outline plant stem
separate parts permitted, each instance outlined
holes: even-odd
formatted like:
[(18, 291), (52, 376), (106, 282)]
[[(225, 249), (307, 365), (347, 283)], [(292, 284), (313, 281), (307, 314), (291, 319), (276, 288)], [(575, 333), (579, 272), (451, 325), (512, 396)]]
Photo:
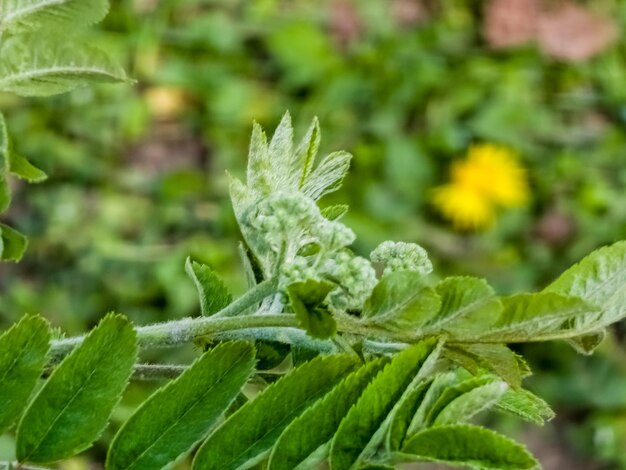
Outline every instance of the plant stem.
[(178, 377), (188, 369), (189, 366), (159, 364), (135, 364), (133, 372), (133, 379), (137, 380), (148, 381), (168, 379), (173, 379)]

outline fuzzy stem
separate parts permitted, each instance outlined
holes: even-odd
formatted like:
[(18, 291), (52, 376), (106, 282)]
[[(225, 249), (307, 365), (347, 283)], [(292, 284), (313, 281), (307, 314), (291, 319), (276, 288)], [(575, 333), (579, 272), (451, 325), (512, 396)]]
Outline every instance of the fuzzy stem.
[(189, 368), (186, 366), (158, 364), (135, 364), (133, 374), (133, 379), (138, 380), (149, 381), (169, 379), (173, 379), (178, 377)]

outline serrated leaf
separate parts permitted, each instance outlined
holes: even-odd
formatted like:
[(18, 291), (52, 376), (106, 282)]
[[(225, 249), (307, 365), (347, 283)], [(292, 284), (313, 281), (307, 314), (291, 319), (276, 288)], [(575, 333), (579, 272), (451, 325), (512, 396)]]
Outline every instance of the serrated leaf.
[(9, 155), (9, 165), (11, 173), (31, 183), (39, 183), (47, 179), (46, 173), (36, 167), (24, 157), (11, 151)]
[(436, 360), (430, 355), (437, 354), (440, 349), (440, 343), (433, 339), (429, 339), (408, 348), (394, 356), (390, 363), (375, 377), (341, 423), (333, 439), (331, 446), (330, 464), (333, 470), (345, 470), (349, 469), (358, 462), (367, 457), (371, 449), (370, 443), (382, 438), (388, 418), (396, 405), (412, 383), (414, 384), (422, 378), (426, 371), (420, 372), (427, 360), (432, 364)]
[(325, 157), (315, 169), (310, 174), (302, 186), (302, 192), (309, 197), (316, 200), (327, 194), (334, 192), (340, 188), (344, 179), (348, 172), (352, 155), (346, 152), (341, 151), (334, 152)]
[(9, 226), (0, 223), (0, 261), (20, 261), (28, 245), (28, 239), (22, 234)]
[(399, 328), (409, 327), (417, 329), (427, 323), (438, 311), (441, 305), (441, 300), (435, 290), (425, 284), (422, 276), (419, 272), (402, 271), (389, 274), (383, 277), (374, 288), (371, 295), (365, 303), (362, 316), (365, 320), (385, 325), (389, 324)]
[(344, 377), (356, 367), (357, 362), (354, 356), (336, 355), (316, 358), (296, 369), (267, 388), (254, 399), (243, 406), (214, 431), (200, 448), (193, 461), (193, 470), (204, 470), (215, 469), (222, 470), (247, 468), (261, 460), (269, 451), (285, 428), (306, 409), (327, 393)]
[(106, 466), (108, 470), (134, 469), (134, 470), (163, 468), (191, 449), (193, 445), (205, 436), (218, 419), (230, 406), (254, 369), (254, 349), (250, 343), (222, 343), (199, 358), (185, 373), (156, 392), (145, 401), (121, 428), (111, 444), (107, 457)]
[(564, 272), (559, 278), (546, 288), (544, 292), (553, 292), (578, 297), (600, 308), (601, 316), (592, 315), (577, 319), (577, 330), (589, 334), (626, 317), (626, 241), (621, 241), (612, 245), (598, 249)]
[(516, 390), (508, 390), (500, 399), (497, 404), (497, 408), (501, 410), (515, 415), (525, 420), (539, 425), (543, 425), (545, 421), (553, 419), (555, 415), (549, 405), (542, 399), (525, 389), (520, 389)]
[[(466, 380), (462, 380), (442, 389), (430, 407), (425, 407), (426, 412), (420, 427), (423, 428), (432, 426), (438, 417), (443, 411), (446, 408), (458, 398), (476, 389), (484, 386), (493, 382), (494, 378), (487, 376), (473, 377)], [(412, 425), (410, 435), (417, 428)], [(427, 405), (430, 403), (425, 400), (424, 404)]]
[(292, 177), (291, 177), (293, 185), (298, 189), (302, 189), (310, 174), (313, 168), (321, 140), (321, 134), (318, 120), (315, 116), (306, 134), (296, 149), (291, 171)]
[(302, 327), (309, 335), (315, 338), (322, 339), (330, 338), (336, 334), (337, 326), (335, 321), (332, 315), (322, 303), (330, 291), (335, 288), (334, 284), (327, 281), (306, 280), (308, 281), (295, 283), (288, 286), (287, 290), (292, 308)]
[(496, 381), (477, 387), (461, 395), (453, 400), (447, 405), (443, 409), (437, 416), (433, 422), (433, 426), (451, 425), (468, 421), (481, 412), (486, 410), (494, 406), (506, 391), (508, 387), (506, 383), (501, 381)]
[(405, 434), (411, 436), (428, 425), (427, 417), (429, 413), (446, 389), (452, 387), (458, 383), (458, 376), (456, 372), (449, 372), (436, 375), (427, 390), (425, 395), (421, 400), (414, 415), (410, 421), (408, 428)]
[(2, 402), (0, 406), (0, 434), (7, 430), (15, 421), (26, 406), (28, 400), (44, 368), (47, 353), (49, 349), (50, 335), (48, 324), (42, 317), (29, 315), (24, 317), (7, 331), (0, 335), (0, 396), (2, 396)]
[(520, 470), (533, 469), (539, 465), (536, 459), (520, 444), (498, 433), (478, 426), (466, 425), (454, 425), (427, 429), (417, 434), (405, 443), (402, 456), (412, 460), (419, 460), (466, 466), (473, 468), (501, 470)]
[(495, 374), (504, 380), (511, 386), (515, 388), (519, 388), (526, 371), (521, 370), (517, 355), (504, 344), (482, 344), (478, 343), (474, 344), (469, 343), (465, 344), (457, 344), (448, 344), (444, 352), (447, 357), (468, 370), (470, 372), (475, 375), (479, 372), (481, 368), (489, 371)]
[(232, 302), (232, 296), (229, 290), (215, 272), (208, 266), (193, 261), (188, 257), (186, 261), (185, 268), (186, 272), (195, 284), (199, 296), (202, 315), (207, 316), (213, 315), (227, 306)]
[(254, 122), (249, 148), (246, 187), (250, 188), (261, 195), (267, 195), (272, 191), (271, 178), (273, 170), (266, 134), (258, 123)]
[(103, 52), (93, 47), (71, 41), (60, 40), (54, 36), (14, 36), (3, 43), (0, 50), (0, 90), (24, 96), (48, 96), (67, 92), (77, 87), (96, 82), (106, 82), (111, 83), (128, 81), (122, 68)]
[(4, 0), (0, 9), (0, 31), (20, 32), (37, 30), (43, 27), (51, 27), (67, 32), (80, 27), (96, 23), (102, 20), (107, 14), (109, 7), (108, 0)]
[(421, 383), (412, 389), (408, 395), (404, 398), (395, 411), (390, 425), (386, 443), (387, 449), (394, 451), (399, 450), (402, 446), (412, 420), (414, 416), (426, 395), (433, 380), (429, 380)]
[(475, 331), (489, 327), (497, 318), (502, 309), (501, 303), (488, 283), (483, 279), (468, 277), (449, 277), (440, 282), (434, 289), (441, 298), (441, 308), (438, 314), (429, 324), (429, 330), (438, 332), (445, 331), (453, 336), (463, 336), (464, 330)]
[(17, 432), (16, 454), (20, 462), (48, 463), (69, 457), (89, 447), (105, 428), (113, 407), (117, 404), (132, 372), (137, 354), (136, 334), (129, 321), (121, 315), (109, 314), (84, 338), (83, 342), (62, 361), (32, 401), (21, 420)]
[(269, 144), (269, 154), (272, 162), (273, 172), (272, 185), (274, 191), (287, 190), (290, 186), (290, 174), (292, 161), (293, 145), (293, 128), (290, 113), (287, 111), (283, 116)]
[(325, 396), (292, 422), (282, 433), (272, 451), (268, 468), (270, 470), (292, 470), (300, 465), (321, 446), (330, 441), (344, 417), (374, 376), (379, 373), (383, 366), (387, 363), (387, 359), (378, 359), (367, 364), (348, 376)]
[(598, 313), (598, 308), (578, 298), (550, 292), (520, 294), (502, 298), (503, 310), (496, 322), (479, 339), (501, 342), (516, 342), (539, 341), (576, 336), (577, 328), (577, 319)]

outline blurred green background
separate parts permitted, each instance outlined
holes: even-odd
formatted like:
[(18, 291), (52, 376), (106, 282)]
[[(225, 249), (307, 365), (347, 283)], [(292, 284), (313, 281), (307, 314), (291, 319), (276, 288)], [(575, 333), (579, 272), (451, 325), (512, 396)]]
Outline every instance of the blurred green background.
[[(51, 99), (22, 99), (0, 94), (0, 108), (5, 115), (16, 149), (50, 174), (50, 179), (39, 186), (16, 184), (14, 202), (6, 219), (32, 239), (24, 261), (0, 266), (0, 327), (5, 327), (26, 312), (39, 312), (70, 334), (85, 331), (106, 312), (116, 309), (140, 324), (198, 313), (195, 290), (184, 274), (184, 260), (189, 255), (217, 269), (237, 294), (245, 285), (237, 257), (237, 229), (227, 196), (225, 171), (242, 174), (252, 119), (271, 130), (287, 109), (301, 133), (316, 114), (322, 125), (322, 151), (348, 150), (356, 156), (345, 188), (328, 199), (351, 203), (348, 223), (358, 234), (357, 252), (366, 253), (385, 239), (412, 241), (427, 247), (439, 274), (465, 273), (486, 277), (500, 293), (542, 288), (561, 271), (597, 247), (626, 238), (626, 48), (621, 31), (626, 27), (626, 4), (618, 0), (574, 1), (508, 0), (472, 1), (450, 0), (284, 0), (119, 0), (92, 39), (118, 57), (137, 84), (88, 88)], [(496, 423), (527, 440), (548, 469), (626, 469), (626, 330), (619, 324), (594, 358), (581, 358), (563, 344), (522, 347), (537, 374), (527, 383), (555, 407), (560, 418), (545, 429), (529, 429), (500, 421)], [(477, 141), (498, 144), (516, 151), (528, 173), (532, 199), (524, 207), (501, 211), (494, 226), (480, 232), (457, 232), (432, 205), (432, 189), (448, 181), (449, 167)]]

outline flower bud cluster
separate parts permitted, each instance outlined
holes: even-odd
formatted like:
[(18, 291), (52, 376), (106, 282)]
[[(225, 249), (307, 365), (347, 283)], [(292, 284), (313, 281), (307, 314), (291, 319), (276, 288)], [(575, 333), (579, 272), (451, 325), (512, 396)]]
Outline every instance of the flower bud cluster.
[(370, 262), (366, 259), (361, 257), (355, 256), (348, 250), (342, 250), (326, 260), (323, 265), (321, 270), (325, 276), (338, 282), (338, 287), (329, 294), (328, 299), (330, 306), (338, 310), (355, 310), (360, 309), (365, 301), (370, 295), (377, 282), (376, 273)]
[(385, 264), (384, 274), (387, 274), (400, 271), (411, 271), (418, 272), (424, 276), (432, 272), (433, 268), (432, 264), (425, 249), (416, 244), (412, 243), (385, 241), (378, 246), (370, 255), (372, 262), (381, 263)]

